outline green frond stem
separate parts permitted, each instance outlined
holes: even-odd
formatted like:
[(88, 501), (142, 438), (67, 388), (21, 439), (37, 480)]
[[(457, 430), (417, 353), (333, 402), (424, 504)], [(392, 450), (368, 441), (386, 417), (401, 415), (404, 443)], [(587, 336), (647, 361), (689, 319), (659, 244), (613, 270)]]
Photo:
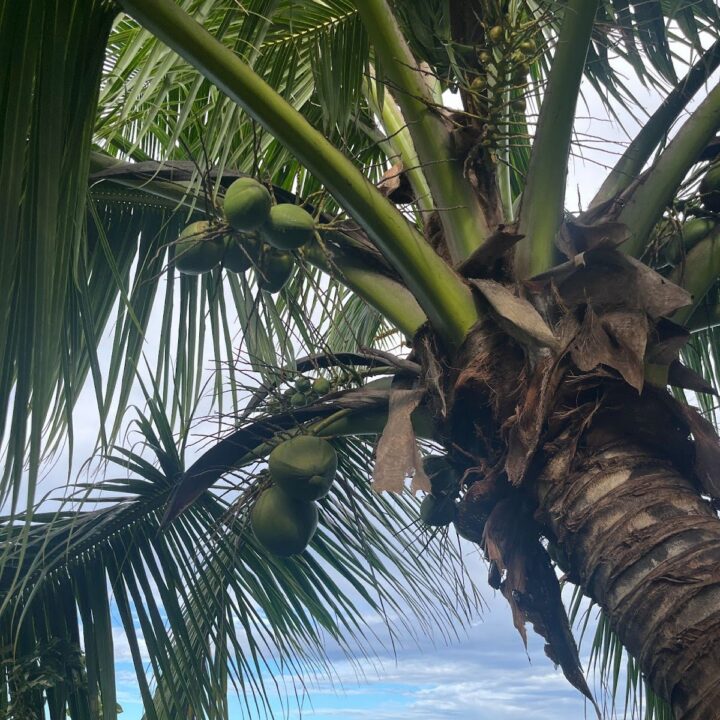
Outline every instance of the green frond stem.
[(477, 310), (471, 292), (456, 273), (439, 257), (424, 239), (389, 201), (383, 197), (352, 162), (304, 119), (300, 114), (232, 52), (209, 33), (171, 0), (120, 0), (121, 7), (197, 69), (284, 145), (323, 183), (341, 205), (367, 232), (370, 238), (400, 274), (435, 328), (451, 350), (457, 348), (477, 319)]
[(590, 208), (608, 201), (628, 188), (639, 175), (655, 150), (665, 137), (674, 123), (690, 101), (705, 84), (710, 76), (720, 65), (720, 39), (709, 48), (666, 98), (644, 125), (615, 165), (591, 203)]
[[(381, 434), (387, 421), (387, 409), (376, 408), (371, 410), (363, 411), (341, 411), (319, 423), (316, 429), (309, 428), (310, 431), (322, 437), (345, 437)], [(426, 439), (435, 439), (435, 431), (432, 415), (425, 406), (421, 405), (410, 415), (414, 431), (418, 437)]]
[[(381, 407), (375, 406), (356, 410), (344, 409), (320, 420), (292, 430), (280, 433), (270, 440), (259, 445), (236, 461), (236, 468), (265, 458), (279, 443), (296, 433), (309, 434), (327, 438), (338, 437), (348, 437), (381, 434), (387, 422), (388, 415), (387, 406)], [(411, 414), (413, 429), (418, 437), (426, 439), (435, 439), (435, 431), (432, 415), (425, 406), (421, 405)]]
[(375, 115), (380, 118), (388, 139), (387, 143), (392, 150), (393, 154), (398, 156), (402, 162), (403, 167), (414, 193), (419, 209), (426, 214), (433, 210), (432, 196), (406, 123), (398, 106), (389, 91), (385, 89), (382, 100), (379, 99), (374, 80), (366, 78), (363, 87), (364, 93), (370, 107)]
[(361, 297), (398, 328), (408, 339), (412, 339), (423, 324), (427, 323), (427, 317), (411, 293), (401, 284), (381, 273), (372, 271), (356, 260), (334, 253), (331, 258), (322, 248), (315, 244), (304, 251), (304, 256), (309, 262), (335, 278)]
[[(508, 223), (512, 223), (514, 219), (514, 214), (511, 181), (510, 150), (510, 133), (509, 116), (505, 115), (502, 123), (499, 127), (499, 131), (502, 138), (498, 152), (498, 159), (499, 161), (497, 169), (498, 183), (498, 189), (502, 204), (504, 222)], [(505, 108), (510, 108), (511, 98), (510, 90), (506, 90), (503, 94), (504, 99), (503, 103)]]
[(682, 308), (675, 313), (672, 320), (684, 325), (694, 314), (708, 292), (720, 276), (720, 228), (716, 228), (703, 240), (690, 250), (683, 263), (674, 270), (670, 278), (674, 282), (687, 290), (693, 297), (692, 305)]
[(452, 261), (457, 264), (473, 253), (490, 234), (486, 220), (475, 192), (463, 174), (463, 168), (450, 153), (450, 136), (441, 116), (434, 107), (434, 101), (423, 74), (404, 39), (387, 0), (356, 0), (356, 6), (382, 64), (382, 71), (389, 82), (391, 91), (401, 110), (419, 157), (443, 227), (445, 238)]
[(555, 238), (563, 218), (566, 182), (575, 111), (587, 53), (599, 0), (570, 0), (566, 5), (546, 92), (541, 107), (519, 213), (519, 232), (526, 236), (518, 244), (515, 256), (516, 277), (523, 279), (543, 272), (555, 263)]
[[(170, 182), (156, 178), (152, 179), (128, 178), (119, 177), (117, 178), (110, 176), (102, 184), (109, 183), (139, 191), (154, 196), (157, 205), (166, 207), (171, 210), (184, 207), (191, 211), (197, 207), (197, 193), (193, 191), (189, 184), (180, 182)], [(101, 153), (91, 152), (90, 175), (117, 165), (126, 165), (122, 162)], [(108, 197), (104, 187), (102, 197)], [(91, 186), (91, 195), (93, 194)]]
[(637, 257), (643, 253), (649, 234), (669, 203), (691, 167), (696, 163), (702, 151), (720, 128), (720, 84), (717, 84), (679, 130), (668, 146), (644, 175), (621, 196), (624, 206), (618, 217), (619, 221), (625, 224), (632, 233), (632, 239), (620, 247), (628, 254)]

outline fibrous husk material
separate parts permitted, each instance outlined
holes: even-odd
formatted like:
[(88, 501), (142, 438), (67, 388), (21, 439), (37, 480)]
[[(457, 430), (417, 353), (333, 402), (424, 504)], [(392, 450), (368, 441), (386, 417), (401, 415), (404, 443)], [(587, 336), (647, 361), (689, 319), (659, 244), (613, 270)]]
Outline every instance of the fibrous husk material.
[(418, 407), (425, 393), (424, 389), (395, 389), (390, 392), (387, 422), (376, 450), (376, 459), (373, 471), (373, 489), (377, 492), (387, 491), (400, 494), (404, 491), (406, 478), (411, 477), (411, 492), (421, 490), (429, 493), (431, 489), (430, 483), (425, 473), (411, 419), (412, 412)]

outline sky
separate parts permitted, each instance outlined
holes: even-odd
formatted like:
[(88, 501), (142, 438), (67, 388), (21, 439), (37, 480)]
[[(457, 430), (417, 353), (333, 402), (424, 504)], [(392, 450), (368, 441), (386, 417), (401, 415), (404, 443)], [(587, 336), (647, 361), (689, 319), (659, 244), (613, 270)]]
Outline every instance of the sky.
[[(300, 680), (277, 669), (273, 676), (288, 688), (287, 694), (279, 696), (274, 707), (275, 717), (326, 720), (435, 720), (445, 718), (484, 720), (575, 720), (593, 717), (592, 709), (544, 655), (542, 641), (530, 631), (527, 653), (512, 623), (509, 609), (503, 598), (491, 591), (484, 582), (486, 571), (474, 547), (463, 541), (471, 572), (482, 588), (486, 606), (473, 623), (458, 630), (460, 637), (447, 644), (440, 637), (423, 639), (419, 644), (409, 635), (398, 638), (394, 653), (387, 650), (387, 637), (380, 618), (370, 616), (369, 622), (386, 641), (385, 647), (376, 642), (372, 656), (350, 662), (328, 638), (327, 652), (333, 663), (333, 678), (320, 674), (303, 676), (307, 691), (298, 701), (292, 689)], [(617, 124), (608, 120), (597, 99), (588, 90), (586, 106), (579, 107), (576, 129), (582, 142), (584, 159), (578, 156), (571, 163), (566, 199), (569, 208), (586, 207), (607, 171), (595, 161), (610, 143), (626, 143), (627, 135)], [(118, 699), (123, 708), (122, 720), (138, 720), (143, 714), (127, 641), (118, 618), (114, 612), (114, 638), (117, 657)], [(91, 451), (97, 428), (93, 394), (89, 387), (78, 405), (77, 414), (85, 420), (76, 426), (76, 457), (82, 458)], [(636, 83), (630, 85), (649, 112), (658, 99)], [(246, 714), (241, 704), (234, 700), (230, 717), (260, 719), (266, 715)], [(48, 474), (46, 485), (64, 481), (64, 470), (59, 466)], [(357, 678), (357, 665), (365, 669), (365, 678)], [(587, 666), (587, 641), (580, 652)], [(627, 117), (629, 129), (635, 124)]]

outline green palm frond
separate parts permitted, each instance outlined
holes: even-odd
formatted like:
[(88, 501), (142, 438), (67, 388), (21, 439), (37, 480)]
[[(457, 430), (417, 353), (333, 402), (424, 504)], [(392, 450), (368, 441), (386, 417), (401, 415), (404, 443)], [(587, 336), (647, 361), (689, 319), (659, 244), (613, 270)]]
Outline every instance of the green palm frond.
[[(366, 476), (371, 446), (358, 440), (335, 441), (341, 459), (335, 491), (321, 503), (321, 527), (308, 552), (288, 561), (268, 555), (249, 532), (248, 511), (266, 479), (256, 462), (236, 469), (234, 477), (204, 497), (171, 526), (161, 526), (162, 511), (184, 467), (168, 418), (155, 402), (150, 401), (148, 419), (141, 416), (135, 424), (141, 443), (157, 457), (154, 464), (137, 452), (115, 448), (106, 460), (122, 473), (78, 490), (55, 512), (37, 510), (26, 542), (9, 553), (2, 576), (0, 626), (5, 663), (17, 664), (49, 643), (62, 643), (79, 651), (82, 636), (85, 663), (83, 672), (76, 672), (77, 656), (69, 653), (47, 691), (54, 719), (67, 709), (81, 717), (102, 706), (105, 718), (114, 717), (115, 689), (111, 607), (118, 613), (130, 645), (147, 717), (176, 717), (187, 712), (208, 718), (223, 717), (228, 687), (233, 684), (250, 712), (269, 712), (270, 698), (278, 689), (268, 680), (278, 666), (300, 673), (311, 668), (327, 668), (323, 645), (331, 637), (344, 651), (356, 653), (368, 647), (367, 612), (374, 613), (405, 636), (449, 631), (474, 615), (478, 600), (468, 582), (456, 582), (463, 573), (452, 545), (417, 543), (417, 502), (410, 498), (385, 499), (371, 490)], [(24, 517), (2, 519), (3, 543), (11, 543), (23, 532)], [(139, 653), (141, 639), (147, 648), (155, 684), (154, 690), (146, 678), (145, 658)], [(13, 686), (3, 686), (18, 703)]]

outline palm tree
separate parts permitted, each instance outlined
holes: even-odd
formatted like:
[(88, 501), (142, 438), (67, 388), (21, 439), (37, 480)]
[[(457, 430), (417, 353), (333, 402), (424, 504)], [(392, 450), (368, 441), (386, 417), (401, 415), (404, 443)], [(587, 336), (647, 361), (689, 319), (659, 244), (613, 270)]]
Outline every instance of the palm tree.
[[(353, 592), (385, 616), (451, 627), (473, 612), (473, 597), (454, 598), (453, 574), (461, 571), (444, 531), (425, 538), (413, 523), (402, 547), (396, 536), (417, 515), (414, 501), (401, 493), (409, 469), (417, 487), (450, 506), (458, 534), (481, 545), (489, 564), (488, 582), (506, 597), (521, 635), (530, 621), (571, 683), (590, 697), (562, 600), (556, 567), (603, 611), (597, 642), (606, 672), (615, 685), (623, 647), (652, 692), (651, 713), (685, 719), (718, 717), (720, 646), (719, 444), (711, 423), (668, 387), (692, 390), (711, 419), (710, 380), (717, 380), (718, 191), (714, 183), (720, 124), (720, 87), (706, 84), (720, 62), (720, 15), (714, 1), (486, 0), (246, 0), (29, 0), (0, 7), (0, 116), (0, 224), (4, 256), (0, 271), (0, 430), (6, 461), (0, 489), (4, 505), (0, 620), (5, 714), (14, 717), (116, 717), (111, 608), (116, 607), (130, 644), (147, 717), (225, 717), (231, 683), (254, 714), (266, 712), (269, 692), (262, 679), (278, 657), (298, 671), (323, 663), (323, 632), (350, 650), (365, 632)], [(201, 276), (178, 275), (180, 230), (192, 221), (209, 220), (215, 235), (233, 234), (223, 215), (224, 192), (240, 176), (253, 176), (271, 189), (274, 204), (299, 204), (314, 216), (314, 239), (293, 253), (292, 279), (275, 295), (267, 290), (266, 246), (245, 275), (218, 266)], [(269, 481), (263, 460), (274, 447), (297, 432), (329, 438), (340, 457), (338, 480), (321, 505), (321, 522), (308, 551), (289, 560), (270, 556), (249, 530), (248, 513)], [(583, 77), (614, 111), (634, 104), (620, 69), (629, 69), (665, 99), (618, 158), (608, 152), (609, 175), (587, 211), (565, 213), (565, 182)], [(120, 474), (96, 484), (72, 483), (39, 501), (41, 462), (73, 442), (73, 410), (85, 385), (93, 387), (100, 419), (99, 448)], [(185, 464), (193, 421), (209, 395), (221, 438)], [(146, 403), (134, 424), (146, 450), (124, 449), (119, 436), (138, 390)], [(323, 376), (331, 389), (289, 404), (287, 391), (301, 374)], [(419, 463), (418, 444), (442, 457), (444, 486)], [(205, 345), (214, 348), (211, 384), (204, 384)], [(138, 632), (147, 643), (154, 683), (148, 683)], [(110, 357), (97, 352), (107, 328), (113, 327)], [(459, 94), (461, 110), (443, 106), (448, 88)], [(373, 491), (365, 480), (377, 436)], [(159, 347), (153, 361), (142, 353), (151, 334)]]

